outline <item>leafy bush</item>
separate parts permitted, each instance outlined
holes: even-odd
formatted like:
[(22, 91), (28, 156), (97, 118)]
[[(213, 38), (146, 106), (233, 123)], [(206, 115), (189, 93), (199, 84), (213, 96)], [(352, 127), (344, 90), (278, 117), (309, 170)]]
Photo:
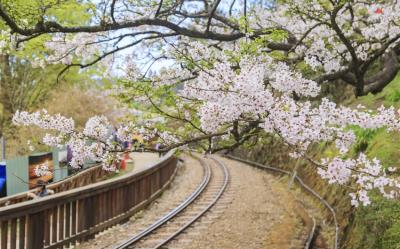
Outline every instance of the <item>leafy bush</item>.
[(352, 248), (386, 249), (400, 249), (400, 203), (393, 200), (387, 200), (377, 195), (373, 198), (375, 199), (372, 205), (366, 208), (361, 208), (355, 212), (354, 229), (350, 237), (352, 240)]

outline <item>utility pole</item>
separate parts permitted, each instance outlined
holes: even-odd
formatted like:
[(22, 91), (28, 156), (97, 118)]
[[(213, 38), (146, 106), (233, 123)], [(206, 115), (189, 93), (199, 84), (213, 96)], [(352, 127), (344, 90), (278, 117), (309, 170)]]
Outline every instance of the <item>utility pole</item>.
[(5, 140), (4, 136), (1, 137), (2, 151), (2, 161), (6, 161), (6, 138)]
[(288, 185), (288, 189), (292, 189), (291, 188), (294, 182), (297, 175), (297, 171), (300, 164), (300, 159), (301, 158), (297, 159), (294, 169), (292, 173), (291, 179), (289, 181)]

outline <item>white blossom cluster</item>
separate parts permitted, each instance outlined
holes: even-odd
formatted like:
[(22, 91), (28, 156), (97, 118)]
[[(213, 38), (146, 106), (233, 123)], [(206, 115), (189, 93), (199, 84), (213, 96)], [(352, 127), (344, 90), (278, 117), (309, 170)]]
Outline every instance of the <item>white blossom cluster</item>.
[[(45, 55), (34, 55), (31, 59), (32, 66), (44, 68), (48, 64), (81, 65), (90, 64), (98, 60), (99, 65), (103, 66), (104, 76), (105, 76), (110, 72), (106, 69), (112, 68), (113, 60), (112, 56), (107, 56), (103, 56), (109, 44), (101, 42), (106, 39), (104, 33), (91, 34), (93, 33), (78, 33), (72, 35), (68, 34), (57, 33), (52, 36), (50, 40), (46, 41), (44, 45), (47, 51)], [(101, 59), (98, 58), (103, 55)]]
[[(55, 134), (46, 133), (42, 140), (45, 145), (62, 148), (68, 146), (72, 153), (72, 158), (69, 163), (72, 168), (80, 168), (89, 160), (102, 163), (104, 169), (110, 171), (115, 170), (117, 165), (121, 159), (121, 154), (124, 150), (123, 145), (124, 142), (131, 142), (133, 134), (140, 134), (146, 140), (150, 140), (156, 137), (162, 140), (163, 144), (167, 145), (175, 143), (179, 141), (175, 135), (168, 132), (161, 132), (156, 129), (147, 129), (143, 127), (139, 127), (131, 122), (120, 126), (114, 130), (109, 121), (105, 116), (95, 116), (88, 119), (83, 130), (79, 131), (75, 130), (73, 120), (69, 118), (64, 117), (59, 114), (53, 115), (48, 114), (46, 110), (43, 110), (32, 113), (17, 111), (13, 118), (14, 125), (32, 125), (37, 126), (45, 130), (56, 131)], [(44, 174), (45, 167), (38, 167), (35, 172), (40, 175)]]
[(88, 137), (91, 138), (102, 141), (106, 141), (109, 137), (110, 124), (108, 120), (105, 116), (96, 116), (89, 118), (85, 125), (85, 127), (83, 131), (83, 134)]
[(318, 171), (321, 176), (329, 182), (343, 185), (349, 183), (352, 178), (359, 191), (351, 195), (353, 199), (352, 203), (357, 206), (359, 201), (365, 205), (369, 204), (369, 199), (363, 193), (377, 188), (385, 197), (391, 198), (395, 196), (395, 192), (386, 193), (387, 189), (400, 186), (396, 181), (388, 177), (380, 162), (376, 159), (371, 161), (361, 154), (357, 160), (344, 160), (340, 158), (351, 148), (356, 139), (355, 133), (347, 128), (352, 125), (367, 129), (386, 128), (390, 130), (400, 131), (400, 124), (398, 115), (394, 109), (381, 107), (375, 113), (369, 110), (365, 111), (338, 106), (324, 97), (318, 106), (309, 101), (299, 101), (294, 98), (295, 95), (311, 97), (317, 96), (320, 90), (318, 85), (314, 82), (303, 78), (299, 73), (291, 71), (289, 67), (280, 62), (275, 64), (273, 60), (265, 56), (252, 58), (248, 57), (243, 59), (239, 64), (240, 70), (235, 69), (233, 64), (226, 60), (222, 61), (222, 55), (219, 62), (215, 63), (213, 70), (201, 71), (197, 80), (186, 83), (180, 94), (188, 98), (195, 98), (203, 102), (198, 114), (200, 118), (202, 128), (209, 132), (218, 132), (229, 128), (231, 123), (238, 120), (262, 120), (260, 126), (267, 132), (280, 136), (293, 150), (291, 154), (295, 157), (304, 155), (311, 144), (328, 141), (333, 141), (340, 152), (339, 156), (332, 159), (324, 159), (321, 163), (322, 167)]
[(180, 141), (178, 137), (171, 133), (166, 131), (161, 132), (157, 133), (159, 137), (162, 141), (164, 145), (174, 144), (179, 142)]
[(96, 45), (96, 41), (99, 36), (88, 33), (79, 33), (72, 36), (67, 36), (63, 34), (59, 34), (52, 37), (52, 39), (45, 44), (46, 48), (53, 52), (46, 60), (47, 62), (52, 63), (56, 63), (60, 62), (64, 64), (68, 65), (72, 63), (75, 56), (89, 60), (98, 52), (100, 48)]
[(376, 189), (384, 196), (387, 198), (394, 198), (399, 195), (396, 191), (400, 186), (400, 182), (395, 179), (388, 177), (386, 171), (382, 166), (380, 161), (375, 158), (371, 160), (368, 159), (365, 154), (361, 153), (357, 159), (342, 159), (338, 157), (331, 159), (323, 159), (323, 165), (326, 165), (326, 168), (319, 168), (318, 172), (322, 178), (327, 179), (329, 183), (347, 184), (352, 180), (356, 182), (359, 187), (358, 187), (356, 192), (350, 194), (352, 206), (353, 205), (357, 207), (361, 204), (365, 206), (369, 205), (371, 202), (367, 192)]
[[(273, 88), (283, 93), (289, 93), (289, 94), (294, 92), (300, 96), (315, 97), (319, 94), (320, 90), (320, 86), (315, 82), (311, 80), (305, 79), (301, 74), (297, 72), (291, 71), (288, 65), (284, 63), (278, 63), (272, 67), (267, 73), (271, 75), (273, 80), (269, 81)], [(297, 82), (297, 84), (293, 84), (292, 82)]]
[(115, 134), (117, 138), (121, 141), (129, 141), (132, 135), (132, 131), (137, 128), (132, 124), (134, 123), (130, 123), (126, 125), (121, 125), (117, 130)]
[[(253, 16), (249, 19), (251, 27), (256, 30), (260, 27), (276, 28), (288, 31), (290, 35), (303, 42), (295, 47), (295, 51), (298, 56), (304, 57), (304, 61), (314, 70), (321, 70), (327, 73), (332, 73), (344, 69), (346, 64), (353, 60), (349, 46), (354, 49), (358, 60), (365, 61), (377, 52), (382, 49), (382, 44), (388, 43), (386, 50), (399, 44), (400, 32), (400, 3), (397, 1), (387, 1), (380, 3), (358, 0), (347, 3), (342, 6), (338, 3), (334, 4), (315, 0), (310, 1), (296, 0), (278, 4), (274, 9), (257, 8)], [(340, 7), (334, 19), (334, 26), (331, 17), (332, 9)], [(346, 44), (343, 39), (349, 40), (349, 44)], [(310, 17), (309, 13), (313, 13), (314, 18)], [(338, 30), (333, 27), (337, 24)]]
[[(104, 155), (107, 150), (114, 150), (118, 149), (119, 143), (113, 143), (112, 136), (110, 133), (110, 124), (106, 117), (102, 116), (96, 116), (89, 119), (86, 124), (82, 132), (76, 131), (75, 128), (73, 119), (65, 117), (59, 114), (53, 115), (48, 114), (46, 110), (43, 110), (31, 113), (21, 111), (17, 111), (13, 118), (14, 125), (33, 125), (42, 128), (42, 129), (57, 132), (54, 134), (46, 133), (42, 140), (45, 145), (56, 147), (62, 147), (67, 146), (71, 149), (73, 157), (69, 163), (72, 168), (79, 168), (88, 160), (98, 161), (103, 162), (110, 159)], [(109, 164), (104, 164), (104, 168), (109, 168)]]
[(51, 115), (44, 109), (33, 113), (29, 113), (25, 111), (17, 111), (14, 115), (12, 120), (15, 125), (36, 126), (45, 130), (55, 130), (59, 132), (65, 133), (69, 133), (73, 132), (75, 128), (75, 124), (73, 119), (64, 117), (61, 114)]

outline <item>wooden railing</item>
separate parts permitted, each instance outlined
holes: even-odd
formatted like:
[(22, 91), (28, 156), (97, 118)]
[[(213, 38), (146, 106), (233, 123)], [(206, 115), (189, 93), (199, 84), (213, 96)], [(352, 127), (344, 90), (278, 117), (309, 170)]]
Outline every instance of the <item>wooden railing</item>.
[[(48, 185), (47, 188), (52, 190), (56, 193), (61, 193), (59, 192), (70, 190), (74, 188), (81, 187), (90, 184), (98, 182), (104, 179), (104, 178), (111, 173), (103, 170), (101, 165), (95, 165), (78, 173), (60, 181), (53, 183)], [(27, 193), (31, 192), (34, 193), (38, 190), (31, 190), (0, 199), (0, 207), (6, 206), (22, 202), (29, 200)]]
[(90, 239), (96, 234), (112, 226), (125, 221), (132, 215), (157, 197), (168, 185), (175, 174), (177, 161), (173, 153), (169, 153), (163, 160), (137, 173), (126, 174), (120, 177), (73, 189), (53, 195), (0, 208), (0, 249), (16, 249), (62, 248), (74, 245), (78, 242)]

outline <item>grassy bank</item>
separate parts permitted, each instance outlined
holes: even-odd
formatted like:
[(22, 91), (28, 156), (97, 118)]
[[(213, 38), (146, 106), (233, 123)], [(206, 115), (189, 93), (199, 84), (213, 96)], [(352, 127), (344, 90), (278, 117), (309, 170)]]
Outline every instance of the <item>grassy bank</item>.
[[(358, 208), (354, 213), (354, 218), (348, 230), (349, 233), (346, 240), (346, 248), (386, 249), (395, 249), (400, 248), (400, 202), (397, 200), (387, 200), (375, 194), (373, 204), (364, 208)], [(375, 157), (380, 159), (385, 167), (396, 167), (400, 171), (400, 134), (379, 129), (379, 130), (356, 131), (357, 137), (357, 144), (353, 150), (353, 154), (362, 151), (372, 158)], [(392, 106), (399, 110), (400, 106), (400, 76), (399, 76), (380, 93), (375, 95), (370, 94), (360, 98), (351, 100), (347, 103), (354, 106), (360, 104), (372, 109), (375, 109), (383, 105), (387, 107)]]

